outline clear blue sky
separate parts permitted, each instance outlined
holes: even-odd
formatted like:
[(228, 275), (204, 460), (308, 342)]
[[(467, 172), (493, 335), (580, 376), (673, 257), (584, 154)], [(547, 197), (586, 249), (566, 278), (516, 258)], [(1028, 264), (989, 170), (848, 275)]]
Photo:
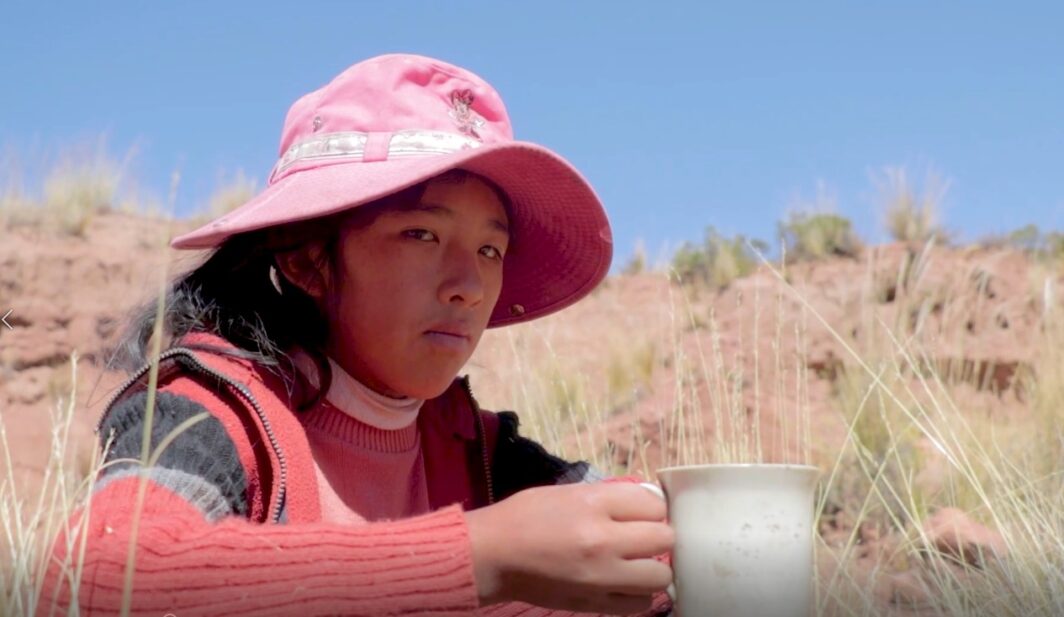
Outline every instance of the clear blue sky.
[(240, 168), (262, 181), (276, 157), (281, 122), (290, 103), (358, 60), (382, 53), (404, 51), (431, 55), (472, 69), (494, 85), (506, 101), (518, 138), (546, 144), (573, 162), (593, 182), (611, 215), (617, 246), (616, 267), (630, 254), (637, 238), (644, 238), (652, 255), (665, 246), (701, 238), (704, 226), (769, 239), (797, 195), (813, 197), (819, 180), (838, 196), (839, 212), (851, 217), (867, 240), (883, 239), (868, 173), (885, 165), (906, 165), (919, 176), (930, 165), (953, 180), (944, 215), (946, 225), (969, 239), (1035, 222), (1047, 229), (1062, 228), (1064, 216), (1064, 11), (1059, 3), (830, 3), (416, 2), (39, 2), (5, 6), (0, 24), (0, 144), (29, 153), (105, 133), (116, 157), (138, 143), (135, 172), (140, 182), (165, 195), (172, 170), (180, 169), (179, 215), (202, 205), (224, 176)]

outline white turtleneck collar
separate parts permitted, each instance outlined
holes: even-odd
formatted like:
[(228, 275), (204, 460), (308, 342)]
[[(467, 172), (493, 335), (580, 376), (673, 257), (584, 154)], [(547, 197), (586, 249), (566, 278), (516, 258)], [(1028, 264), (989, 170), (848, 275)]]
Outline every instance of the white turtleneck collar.
[[(325, 398), (334, 406), (348, 415), (364, 423), (379, 429), (388, 430), (396, 430), (406, 428), (416, 421), (420, 409), (424, 400), (407, 397), (398, 399), (386, 396), (373, 390), (350, 375), (330, 357), (328, 359), (332, 372), (332, 381)], [(299, 369), (315, 388), (320, 387), (316, 363), (304, 350), (296, 350), (291, 356)]]

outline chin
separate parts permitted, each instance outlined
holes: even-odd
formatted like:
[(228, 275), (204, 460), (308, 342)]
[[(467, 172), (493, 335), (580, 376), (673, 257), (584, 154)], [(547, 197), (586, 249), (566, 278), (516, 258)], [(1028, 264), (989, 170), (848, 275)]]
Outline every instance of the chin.
[(406, 395), (415, 398), (427, 400), (435, 398), (443, 394), (451, 385), (456, 377), (456, 373), (450, 373), (450, 374), (426, 379), (415, 383), (411, 383), (403, 390)]

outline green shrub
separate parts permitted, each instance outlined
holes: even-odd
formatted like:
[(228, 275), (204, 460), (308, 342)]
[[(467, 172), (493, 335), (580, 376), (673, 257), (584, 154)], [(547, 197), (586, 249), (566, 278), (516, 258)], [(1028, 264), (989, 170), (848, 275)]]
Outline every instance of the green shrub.
[(732, 281), (748, 274), (756, 268), (757, 257), (754, 251), (767, 252), (767, 244), (758, 240), (749, 240), (741, 235), (728, 238), (718, 233), (713, 227), (708, 227), (702, 247), (686, 242), (673, 256), (673, 268), (682, 283), (704, 284), (714, 287), (725, 287)]
[(1053, 266), (1064, 266), (1064, 233), (1056, 231), (1043, 232), (1036, 224), (1030, 224), (1004, 235), (985, 239), (982, 244), (993, 246), (1007, 246), (1026, 252), (1036, 259)]
[(984, 244), (1009, 246), (1022, 251), (1034, 253), (1041, 249), (1044, 236), (1036, 224), (1030, 224), (1012, 231), (1002, 237), (996, 236), (984, 240)]
[(780, 234), (785, 244), (788, 256), (797, 259), (816, 259), (832, 256), (857, 257), (861, 248), (861, 242), (853, 231), (851, 222), (844, 217), (829, 213), (813, 213), (797, 212), (790, 215), (789, 221), (779, 223)]

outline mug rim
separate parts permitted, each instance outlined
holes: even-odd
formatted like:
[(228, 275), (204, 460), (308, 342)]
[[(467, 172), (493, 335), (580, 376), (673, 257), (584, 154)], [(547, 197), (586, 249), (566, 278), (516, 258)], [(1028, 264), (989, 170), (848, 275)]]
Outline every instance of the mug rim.
[(777, 463), (708, 463), (706, 464), (684, 465), (677, 465), (660, 468), (654, 471), (658, 474), (671, 471), (705, 469), (705, 470), (718, 469), (783, 469), (799, 471), (809, 471), (819, 473), (823, 471), (815, 465), (799, 464)]

